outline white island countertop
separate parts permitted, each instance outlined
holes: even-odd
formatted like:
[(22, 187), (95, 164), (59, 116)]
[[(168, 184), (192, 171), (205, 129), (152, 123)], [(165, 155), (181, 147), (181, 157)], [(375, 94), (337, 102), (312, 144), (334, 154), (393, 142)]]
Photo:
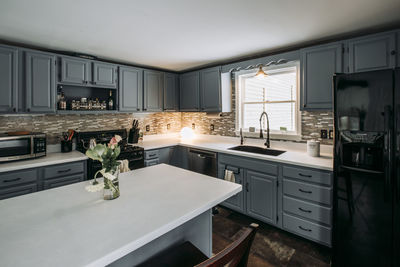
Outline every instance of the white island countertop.
[(167, 165), (161, 164), (120, 174), (120, 186), (121, 196), (114, 200), (108, 201), (102, 200), (102, 192), (90, 193), (84, 189), (88, 182), (83, 182), (0, 201), (0, 266), (105, 266), (150, 242), (208, 210), (214, 206), (241, 191), (240, 185)]
[(30, 168), (35, 168), (45, 166), (65, 163), (78, 161), (87, 160), (88, 158), (86, 155), (78, 151), (70, 151), (72, 152), (63, 153), (59, 152), (49, 153), (46, 156), (33, 159), (29, 159), (17, 161), (0, 163), (0, 173), (3, 172), (13, 171)]
[[(238, 151), (230, 150), (229, 148), (240, 145), (240, 138), (205, 135), (199, 135), (193, 139), (183, 139), (176, 137), (163, 138), (149, 137), (137, 144), (138, 145), (144, 147), (145, 150), (149, 150), (178, 145), (185, 146), (191, 148), (202, 149), (222, 153), (233, 155), (277, 162), (296, 165), (304, 167), (315, 168), (323, 170), (332, 171), (333, 169), (333, 159), (332, 155), (333, 151), (333, 146), (327, 145), (321, 145), (321, 157), (312, 157), (307, 154), (306, 148), (306, 144), (300, 143), (277, 141), (271, 141), (271, 149), (287, 151), (279, 156), (274, 156)], [(250, 145), (264, 147), (265, 140), (261, 139), (245, 139), (245, 145)]]

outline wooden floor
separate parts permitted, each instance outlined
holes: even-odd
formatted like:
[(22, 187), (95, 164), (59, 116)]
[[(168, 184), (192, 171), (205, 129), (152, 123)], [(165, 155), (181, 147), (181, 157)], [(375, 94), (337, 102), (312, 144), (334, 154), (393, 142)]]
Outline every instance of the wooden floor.
[(260, 226), (252, 246), (249, 258), (249, 267), (256, 267), (261, 266), (265, 267), (276, 266), (330, 266), (330, 249), (307, 240), (296, 236), (269, 225), (240, 214), (218, 206), (219, 214), (213, 216), (213, 254), (217, 253), (223, 249), (240, 235), (240, 231), (243, 226), (247, 226), (252, 222), (257, 222)]

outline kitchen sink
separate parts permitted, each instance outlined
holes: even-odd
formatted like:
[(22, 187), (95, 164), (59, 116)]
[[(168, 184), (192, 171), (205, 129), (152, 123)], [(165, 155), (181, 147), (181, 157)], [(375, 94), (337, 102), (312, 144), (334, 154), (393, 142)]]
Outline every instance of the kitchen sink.
[(229, 148), (227, 149), (230, 150), (241, 151), (246, 152), (260, 154), (274, 156), (278, 156), (287, 151), (276, 150), (274, 149), (264, 148), (256, 146), (249, 146), (239, 145), (241, 146), (237, 146)]

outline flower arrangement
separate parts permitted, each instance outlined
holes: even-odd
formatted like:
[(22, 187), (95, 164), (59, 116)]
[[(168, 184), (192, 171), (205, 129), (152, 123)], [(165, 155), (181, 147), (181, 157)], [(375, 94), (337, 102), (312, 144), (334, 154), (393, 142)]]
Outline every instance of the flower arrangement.
[[(86, 151), (86, 155), (90, 158), (94, 160), (100, 161), (102, 164), (102, 169), (96, 172), (92, 183), (86, 189), (91, 192), (98, 191), (102, 188), (104, 189), (104, 199), (115, 199), (120, 195), (118, 178), (119, 172), (119, 167), (120, 163), (117, 159), (120, 153), (120, 148), (118, 144), (122, 139), (119, 135), (115, 135), (110, 141), (107, 145), (103, 144), (98, 144), (91, 148)], [(96, 178), (99, 173), (103, 176), (103, 182), (99, 183)]]

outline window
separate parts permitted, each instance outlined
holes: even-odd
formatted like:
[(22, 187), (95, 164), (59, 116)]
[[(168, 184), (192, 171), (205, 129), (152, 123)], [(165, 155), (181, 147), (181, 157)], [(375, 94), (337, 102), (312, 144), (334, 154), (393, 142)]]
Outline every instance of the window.
[[(300, 139), (300, 123), (298, 100), (298, 68), (298, 63), (290, 63), (292, 64), (279, 65), (272, 68), (264, 69), (268, 76), (260, 78), (255, 76), (256, 70), (237, 72), (236, 77), (237, 98), (236, 131), (242, 128), (244, 132), (249, 132), (249, 127), (255, 127), (256, 131), (255, 135), (259, 135), (260, 124), (259, 120), (261, 113), (265, 111), (268, 115), (269, 119), (271, 137), (279, 139)], [(262, 123), (263, 129), (266, 129), (267, 124), (264, 116)]]

